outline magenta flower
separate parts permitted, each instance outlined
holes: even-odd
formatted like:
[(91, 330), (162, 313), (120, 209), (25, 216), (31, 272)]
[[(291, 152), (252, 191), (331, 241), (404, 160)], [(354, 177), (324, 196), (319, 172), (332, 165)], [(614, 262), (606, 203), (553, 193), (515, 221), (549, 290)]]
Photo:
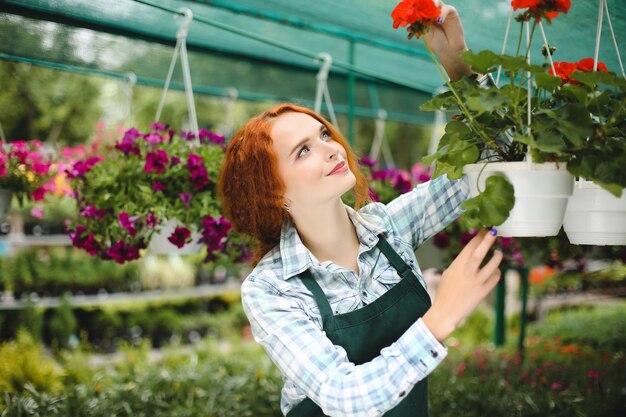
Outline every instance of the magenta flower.
[(369, 188), (368, 189), (368, 195), (370, 200), (374, 202), (380, 202), (380, 198), (376, 192), (373, 189)]
[(159, 149), (155, 152), (148, 152), (146, 156), (146, 163), (143, 170), (147, 173), (154, 171), (157, 173), (161, 173), (165, 171), (168, 161), (168, 157), (166, 151)]
[(31, 195), (34, 201), (40, 201), (44, 199), (45, 195), (48, 191), (48, 190), (45, 186), (41, 186), (36, 188), (36, 189), (32, 191)]
[(155, 192), (162, 191), (166, 189), (165, 185), (161, 182), (156, 181), (152, 183), (152, 190)]
[(191, 181), (195, 189), (199, 190), (205, 187), (205, 185), (209, 184), (210, 182), (208, 175), (203, 159), (199, 156), (194, 154), (190, 154), (187, 161), (186, 166), (191, 176)]
[(433, 242), (434, 246), (440, 249), (445, 249), (449, 247), (450, 243), (450, 235), (445, 232), (441, 232), (436, 234), (433, 238)]
[(154, 229), (158, 222), (158, 219), (155, 217), (154, 213), (151, 213), (147, 216), (146, 221), (146, 225), (148, 228), (149, 229)]
[(129, 232), (130, 236), (135, 236), (136, 232), (135, 225), (136, 222), (139, 218), (139, 216), (132, 216), (132, 217), (126, 212), (121, 212), (118, 217), (120, 226)]
[(184, 227), (176, 227), (173, 233), (168, 237), (168, 241), (169, 241), (173, 244), (179, 248), (182, 248), (187, 242), (191, 240), (190, 236), (191, 236), (190, 230)]
[(106, 252), (106, 256), (110, 259), (114, 259), (117, 263), (122, 264), (127, 261), (135, 260), (139, 258), (139, 247), (137, 246), (127, 245), (122, 239), (111, 246)]
[(206, 129), (199, 129), (199, 135), (200, 143), (204, 144), (208, 144), (223, 145), (225, 141), (224, 136), (218, 134), (213, 132)]
[(412, 186), (408, 172), (398, 169), (394, 168), (385, 169), (379, 170), (372, 172), (372, 179), (382, 181), (386, 181), (392, 184), (397, 191), (401, 193), (405, 193), (411, 190)]
[(195, 139), (195, 135), (193, 132), (189, 131), (181, 131), (181, 137), (183, 140), (190, 141), (194, 139)]
[(165, 141), (166, 140), (162, 136), (155, 132), (154, 132), (147, 134), (144, 136), (144, 140), (154, 146)]
[(101, 219), (105, 217), (106, 211), (107, 210), (100, 210), (96, 208), (96, 207), (92, 205), (88, 205), (82, 210), (80, 214), (85, 217), (91, 219)]
[(155, 122), (150, 125), (151, 129), (155, 131), (161, 131), (163, 132), (167, 130), (167, 125)]
[(75, 231), (69, 233), (70, 238), (73, 246), (83, 249), (93, 256), (97, 255), (100, 249), (98, 243), (95, 239), (94, 235), (91, 233), (86, 236), (83, 236), (87, 230), (85, 226), (78, 225)]
[(0, 177), (6, 176), (7, 174), (6, 162), (8, 158), (5, 153), (0, 153)]
[(359, 158), (358, 162), (360, 163), (358, 164), (365, 166), (370, 167), (370, 168), (375, 166), (376, 165), (376, 161), (369, 157), (366, 156)]
[(10, 143), (10, 147), (13, 149), (10, 152), (10, 154), (18, 158), (21, 164), (25, 164), (29, 154), (28, 145), (26, 141), (19, 140), (21, 141), (15, 141)]
[(175, 156), (171, 156), (170, 168), (178, 164), (181, 160), (180, 158)]
[(472, 229), (470, 232), (464, 231), (461, 234), (460, 239), (460, 243), (461, 247), (463, 247), (469, 243), (474, 236), (476, 236), (477, 232), (477, 231)]
[(414, 164), (411, 170), (411, 177), (412, 181), (416, 184), (420, 184), (429, 181), (431, 178), (431, 170), (430, 166), (426, 166), (419, 162)]
[(115, 148), (126, 154), (134, 154), (138, 156), (140, 155), (140, 151), (139, 147), (136, 142), (137, 137), (141, 135), (139, 131), (133, 128), (125, 132), (123, 139), (115, 144)]
[(598, 372), (593, 370), (589, 370), (587, 373), (587, 376), (594, 379), (598, 379), (599, 378), (599, 374)]
[(181, 193), (180, 192), (179, 197), (186, 209), (189, 209), (190, 205), (190, 200), (191, 202), (192, 195), (188, 193)]
[(72, 179), (79, 178), (83, 177), (86, 173), (90, 171), (93, 166), (97, 163), (103, 160), (103, 158), (99, 156), (95, 157), (91, 157), (84, 161), (76, 161), (71, 168), (65, 171), (68, 177)]

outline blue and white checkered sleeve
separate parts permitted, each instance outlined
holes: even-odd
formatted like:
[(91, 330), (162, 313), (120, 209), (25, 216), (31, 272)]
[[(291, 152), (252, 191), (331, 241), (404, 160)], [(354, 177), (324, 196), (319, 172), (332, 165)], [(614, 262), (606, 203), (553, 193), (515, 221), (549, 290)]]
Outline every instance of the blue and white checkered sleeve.
[(462, 213), (461, 203), (470, 197), (467, 176), (457, 180), (449, 180), (446, 174), (433, 180), (418, 185), (408, 192), (400, 196), (387, 204), (387, 210), (400, 236), (407, 242), (411, 242), (414, 250), (429, 238), (443, 229)]
[(399, 403), (403, 398), (404, 392), (409, 392), (418, 381), (426, 377), (447, 355), (447, 350), (431, 334), (420, 319), (409, 328), (395, 343), (381, 350), (381, 354), (369, 362), (357, 366), (350, 362), (344, 349), (333, 344), (318, 325), (305, 312), (299, 302), (285, 293), (280, 293), (271, 283), (261, 279), (249, 279), (242, 284), (242, 300), (245, 312), (250, 322), (255, 340), (263, 346), (284, 377), (292, 381), (309, 398), (319, 405), (326, 415), (360, 417), (381, 415)]

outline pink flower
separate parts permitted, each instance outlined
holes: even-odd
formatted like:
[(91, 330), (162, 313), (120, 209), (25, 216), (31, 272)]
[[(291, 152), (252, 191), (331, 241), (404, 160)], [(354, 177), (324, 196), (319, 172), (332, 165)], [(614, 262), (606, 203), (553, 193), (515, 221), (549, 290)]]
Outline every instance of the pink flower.
[(599, 378), (599, 374), (598, 372), (593, 370), (589, 370), (587, 373), (587, 376), (594, 379), (598, 379)]
[(553, 390), (557, 390), (563, 388), (563, 383), (562, 383), (558, 381), (554, 381), (551, 385), (551, 389)]
[(201, 242), (207, 245), (207, 250), (210, 252), (223, 250), (224, 245), (224, 239), (228, 233), (231, 227), (230, 222), (223, 217), (218, 217), (206, 216), (202, 222), (202, 235)]
[(144, 140), (150, 144), (154, 146), (165, 141), (166, 140), (162, 136), (155, 132), (154, 132), (147, 134), (144, 136)]
[(106, 211), (97, 209), (96, 207), (92, 205), (88, 205), (82, 210), (80, 214), (85, 217), (91, 219), (101, 219), (105, 217)]
[(7, 158), (6, 154), (2, 153), (0, 153), (0, 177), (6, 176), (7, 174), (6, 162), (8, 158)]
[(10, 154), (18, 158), (20, 163), (25, 164), (29, 153), (28, 146), (26, 141), (15, 141), (9, 144), (12, 150)]
[(195, 189), (200, 190), (210, 183), (210, 181), (208, 177), (208, 173), (204, 165), (203, 159), (199, 156), (194, 154), (190, 154), (187, 160), (186, 166), (191, 176), (191, 181)]
[(161, 173), (165, 171), (168, 161), (168, 157), (166, 151), (159, 149), (155, 152), (148, 152), (146, 156), (146, 163), (143, 170), (147, 173), (154, 171), (157, 173)]
[(134, 227), (135, 223), (139, 218), (139, 216), (132, 216), (131, 218), (127, 212), (121, 212), (118, 217), (119, 217), (119, 223), (121, 227), (125, 229), (129, 232), (130, 236), (135, 236), (136, 232), (136, 230)]
[(173, 233), (168, 237), (168, 241), (169, 241), (173, 244), (179, 248), (182, 248), (187, 242), (191, 240), (190, 238), (191, 234), (188, 228), (182, 227), (176, 227)]
[(189, 209), (190, 205), (190, 200), (191, 202), (192, 195), (188, 193), (181, 193), (180, 192), (179, 197), (186, 209)]
[(100, 250), (100, 246), (92, 233), (88, 234), (87, 236), (83, 236), (87, 229), (83, 226), (78, 225), (74, 232), (70, 232), (69, 236), (72, 241), (73, 246), (84, 249), (88, 253), (93, 256), (97, 255)]
[(171, 158), (170, 167), (172, 167), (180, 163), (181, 159), (179, 157), (173, 156)]
[(190, 141), (194, 139), (195, 139), (195, 135), (193, 132), (189, 131), (181, 131), (181, 137), (183, 140)]
[(421, 163), (417, 163), (412, 166), (411, 171), (411, 178), (414, 183), (417, 184), (423, 183), (429, 181), (431, 178), (431, 172), (430, 166), (426, 166)]
[(41, 219), (44, 217), (44, 210), (43, 206), (39, 205), (33, 207), (30, 212), (31, 216), (36, 218)]

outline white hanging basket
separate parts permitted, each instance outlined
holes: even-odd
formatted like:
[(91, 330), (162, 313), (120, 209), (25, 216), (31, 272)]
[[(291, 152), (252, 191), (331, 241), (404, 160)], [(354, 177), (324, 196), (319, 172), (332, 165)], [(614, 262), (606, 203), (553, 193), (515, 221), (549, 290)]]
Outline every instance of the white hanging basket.
[(0, 188), (0, 223), (6, 221), (11, 205), (12, 195), (12, 191), (9, 189)]
[(478, 195), (477, 180), (480, 191), (485, 189), (485, 180), (491, 175), (502, 175), (514, 186), (515, 204), (507, 220), (502, 224), (496, 227), (500, 236), (513, 237), (534, 237), (553, 236), (557, 235), (561, 227), (568, 199), (572, 194), (574, 182), (574, 178), (566, 169), (566, 164), (546, 163), (539, 164), (526, 162), (494, 162), (486, 164), (471, 164), (464, 167), (464, 172), (469, 178), (472, 198)]
[(191, 236), (192, 240), (181, 248), (179, 248), (168, 240), (169, 237), (180, 223), (176, 219), (172, 219), (165, 222), (158, 231), (153, 234), (149, 245), (148, 250), (156, 254), (172, 254), (183, 255), (199, 253), (203, 249), (204, 245), (201, 243), (197, 243), (201, 237), (200, 233), (194, 230), (191, 231)]
[(570, 198), (567, 206), (563, 226), (571, 244), (601, 245), (626, 245), (626, 192), (622, 193), (621, 199), (617, 197), (590, 181), (576, 181), (573, 194)]

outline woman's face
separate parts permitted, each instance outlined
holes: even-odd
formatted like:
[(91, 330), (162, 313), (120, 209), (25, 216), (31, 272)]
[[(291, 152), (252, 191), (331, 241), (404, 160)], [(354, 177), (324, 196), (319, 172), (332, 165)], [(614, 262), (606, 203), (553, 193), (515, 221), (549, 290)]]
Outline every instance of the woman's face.
[(354, 186), (356, 182), (355, 176), (349, 169), (344, 148), (337, 142), (333, 140), (323, 124), (307, 114), (295, 112), (288, 112), (280, 115), (273, 122), (271, 132), (274, 150), (278, 157), (279, 169), (286, 186), (285, 197), (291, 209), (309, 208), (335, 200)]

